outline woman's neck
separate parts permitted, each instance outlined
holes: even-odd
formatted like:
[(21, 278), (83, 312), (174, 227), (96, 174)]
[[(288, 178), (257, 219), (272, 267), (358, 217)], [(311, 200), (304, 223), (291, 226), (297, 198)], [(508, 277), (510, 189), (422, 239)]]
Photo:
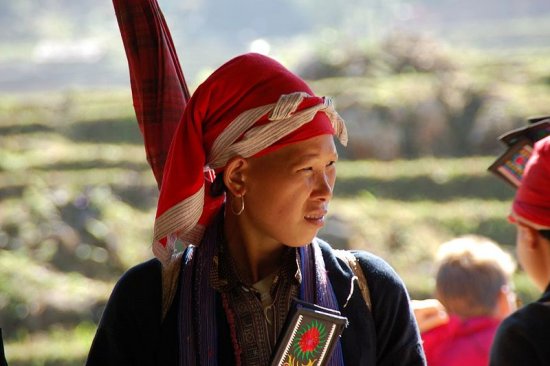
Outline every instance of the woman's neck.
[(235, 217), (231, 215), (226, 215), (224, 228), (228, 251), (236, 268), (243, 280), (250, 284), (255, 283), (274, 272), (281, 266), (281, 262), (287, 249), (285, 245), (279, 243), (259, 240), (251, 235), (247, 235), (239, 224)]

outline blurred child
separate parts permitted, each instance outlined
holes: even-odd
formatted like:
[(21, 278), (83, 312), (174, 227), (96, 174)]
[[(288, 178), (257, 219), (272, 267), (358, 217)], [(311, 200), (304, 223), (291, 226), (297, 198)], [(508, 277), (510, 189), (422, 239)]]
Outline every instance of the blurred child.
[(527, 365), (531, 366), (542, 365), (550, 365), (550, 136), (537, 142), (525, 168), (521, 182), (515, 196), (510, 217), (511, 221), (515, 223), (517, 231), (516, 248), (519, 263), (533, 282), (543, 293), (542, 297), (536, 302), (527, 305), (516, 312), (504, 321), (498, 330), (491, 353), (490, 365), (498, 366)]
[(428, 366), (451, 366), (455, 365), (484, 366), (488, 365), (490, 349), (497, 328), (502, 319), (515, 310), (515, 296), (510, 287), (510, 278), (516, 266), (510, 255), (505, 252), (495, 243), (487, 238), (472, 235), (457, 238), (441, 245), (437, 253), (436, 296), (437, 300), (433, 299), (414, 303), (415, 313), (422, 335)]

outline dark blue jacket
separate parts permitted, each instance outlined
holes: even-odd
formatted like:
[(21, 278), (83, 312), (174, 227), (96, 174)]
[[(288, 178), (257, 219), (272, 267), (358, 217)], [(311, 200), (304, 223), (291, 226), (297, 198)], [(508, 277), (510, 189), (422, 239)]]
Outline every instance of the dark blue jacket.
[(550, 284), (541, 298), (536, 302), (529, 304), (518, 310), (511, 315), (502, 322), (498, 329), (491, 349), (490, 366), (518, 366), (522, 365), (537, 366), (550, 365)]
[[(372, 311), (369, 310), (357, 286), (350, 299), (346, 302), (351, 289), (353, 274), (349, 266), (336, 257), (328, 244), (320, 243), (329, 277), (339, 303), (341, 313), (348, 318), (349, 324), (342, 334), (342, 345), (345, 365), (387, 366), (392, 365), (425, 365), (419, 333), (409, 306), (409, 297), (401, 280), (389, 265), (378, 257), (363, 251), (354, 252), (366, 276), (372, 300)], [(177, 322), (179, 302), (177, 295), (165, 319), (161, 323), (161, 263), (154, 259), (130, 269), (122, 276), (112, 293), (95, 336), (87, 362), (87, 366), (130, 365), (178, 365), (179, 345)], [(218, 301), (219, 365), (233, 365), (233, 351), (224, 310)]]

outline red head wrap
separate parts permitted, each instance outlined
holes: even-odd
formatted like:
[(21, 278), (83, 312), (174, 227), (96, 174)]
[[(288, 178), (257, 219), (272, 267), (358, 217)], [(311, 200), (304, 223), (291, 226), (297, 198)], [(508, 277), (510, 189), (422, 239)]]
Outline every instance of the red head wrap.
[(513, 203), (512, 214), (513, 218), (530, 226), (538, 230), (545, 229), (550, 229), (550, 136), (536, 142), (534, 146), (534, 150), (528, 161), (519, 187)]
[(199, 244), (204, 228), (220, 208), (224, 199), (211, 197), (208, 187), (212, 170), (222, 171), (230, 158), (239, 155), (246, 158), (263, 154), (288, 144), (308, 139), (323, 134), (335, 134), (345, 146), (347, 139), (347, 134), (342, 120), (335, 111), (329, 98), (316, 97), (304, 81), (272, 59), (258, 54), (247, 54), (232, 59), (217, 70), (198, 88), (191, 98), (173, 138), (165, 167), (156, 215), (153, 250), (156, 256), (164, 263), (170, 259), (174, 249), (174, 239), (179, 238), (186, 244)]

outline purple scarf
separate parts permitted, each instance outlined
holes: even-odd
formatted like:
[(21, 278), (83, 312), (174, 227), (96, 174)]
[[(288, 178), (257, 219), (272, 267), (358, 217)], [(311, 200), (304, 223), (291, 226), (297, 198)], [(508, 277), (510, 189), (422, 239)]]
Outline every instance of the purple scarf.
[[(212, 267), (212, 263), (219, 241), (224, 239), (219, 237), (223, 230), (223, 209), (212, 224), (207, 228), (200, 247), (189, 246), (184, 253), (182, 271), (180, 279), (182, 281), (180, 296), (179, 327), (181, 344), (180, 361), (180, 366), (197, 365), (203, 365), (214, 366), (218, 364), (218, 348), (217, 321), (215, 300), (216, 292), (209, 283), (209, 275)], [(312, 243), (299, 249), (302, 282), (300, 288), (300, 299), (312, 303), (328, 308), (339, 310), (338, 304), (333, 290), (327, 276), (324, 262), (320, 248), (314, 239)], [(336, 366), (344, 365), (341, 345), (339, 340), (327, 365)], [(240, 365), (240, 354), (237, 350), (235, 354), (235, 364)], [(227, 314), (228, 318), (233, 315)]]

